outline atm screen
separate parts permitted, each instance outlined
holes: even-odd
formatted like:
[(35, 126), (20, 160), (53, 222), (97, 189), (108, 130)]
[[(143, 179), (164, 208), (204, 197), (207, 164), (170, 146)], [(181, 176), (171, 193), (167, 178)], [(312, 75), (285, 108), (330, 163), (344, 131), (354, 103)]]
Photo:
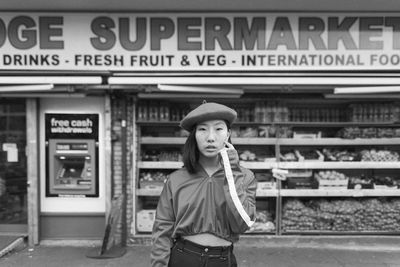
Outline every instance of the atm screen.
[(81, 178), (82, 174), (82, 172), (84, 169), (84, 161), (78, 161), (76, 162), (66, 162), (64, 163), (62, 172), (60, 176), (60, 178)]

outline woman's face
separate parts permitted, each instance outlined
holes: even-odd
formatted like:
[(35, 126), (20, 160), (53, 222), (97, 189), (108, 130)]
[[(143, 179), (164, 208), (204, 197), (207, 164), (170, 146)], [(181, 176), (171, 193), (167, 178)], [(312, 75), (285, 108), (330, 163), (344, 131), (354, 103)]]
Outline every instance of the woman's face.
[(197, 125), (196, 128), (195, 136), (200, 154), (206, 157), (213, 157), (217, 156), (219, 151), (224, 147), (224, 142), (227, 141), (230, 135), (230, 131), (227, 126), (224, 120), (210, 120), (208, 121), (202, 122)]

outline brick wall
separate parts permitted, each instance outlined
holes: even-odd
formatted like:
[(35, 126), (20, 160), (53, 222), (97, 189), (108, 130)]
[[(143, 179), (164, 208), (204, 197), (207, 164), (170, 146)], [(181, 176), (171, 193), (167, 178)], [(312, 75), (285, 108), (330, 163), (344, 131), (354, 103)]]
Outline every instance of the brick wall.
[[(132, 152), (133, 144), (133, 128), (134, 104), (134, 98), (128, 95), (123, 95), (119, 96), (111, 96), (112, 118), (112, 164), (112, 197), (119, 197), (122, 193), (123, 170), (122, 161), (123, 149), (126, 149), (126, 182), (127, 180), (126, 188), (127, 204), (126, 213), (126, 227), (127, 241), (129, 240), (133, 216), (132, 212), (133, 208), (133, 197), (132, 186), (134, 170), (132, 168)], [(121, 125), (123, 117), (123, 101), (126, 101), (126, 113), (127, 111), (126, 124), (127, 133), (126, 140), (127, 144), (123, 148), (122, 141), (122, 129)], [(123, 235), (122, 226), (122, 221), (120, 220), (114, 236), (116, 243), (121, 243), (122, 233)]]

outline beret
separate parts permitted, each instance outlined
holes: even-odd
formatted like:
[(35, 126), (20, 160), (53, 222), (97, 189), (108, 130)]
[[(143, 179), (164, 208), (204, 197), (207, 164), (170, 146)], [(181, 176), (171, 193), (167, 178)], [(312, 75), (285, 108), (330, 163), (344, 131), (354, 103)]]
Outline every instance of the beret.
[(236, 111), (224, 105), (210, 102), (211, 103), (204, 103), (199, 106), (190, 112), (182, 119), (179, 126), (188, 131), (191, 131), (194, 125), (201, 122), (209, 120), (225, 120), (229, 123), (229, 127), (233, 123), (237, 116)]

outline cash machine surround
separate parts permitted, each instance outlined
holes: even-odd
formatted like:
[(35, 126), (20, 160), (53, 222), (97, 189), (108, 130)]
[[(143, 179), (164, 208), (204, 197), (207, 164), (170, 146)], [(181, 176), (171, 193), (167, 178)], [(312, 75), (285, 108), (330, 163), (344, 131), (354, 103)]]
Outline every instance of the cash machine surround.
[(97, 196), (98, 194), (96, 176), (97, 178), (96, 167), (97, 157), (95, 140), (87, 139), (49, 139), (49, 179), (48, 196)]

